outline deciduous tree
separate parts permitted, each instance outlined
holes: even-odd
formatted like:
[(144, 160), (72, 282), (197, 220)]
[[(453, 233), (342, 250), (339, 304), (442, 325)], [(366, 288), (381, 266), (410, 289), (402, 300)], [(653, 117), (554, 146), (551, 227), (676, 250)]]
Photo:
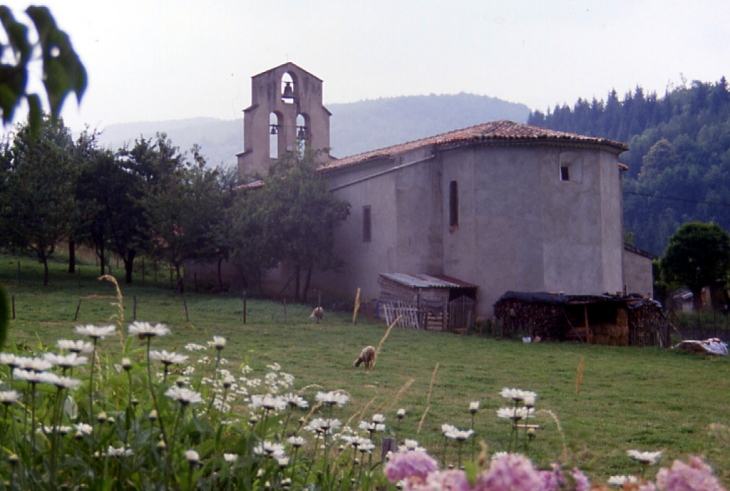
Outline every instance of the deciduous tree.
[(31, 251), (44, 266), (44, 285), (48, 285), (48, 260), (55, 250), (56, 245), (67, 236), (75, 203), (73, 186), (75, 178), (69, 155), (72, 142), (70, 133), (61, 120), (53, 121), (48, 117), (43, 117), (38, 135), (33, 135), (29, 122), (19, 128), (10, 150), (10, 160), (6, 176), (5, 199), (1, 217), (4, 231), (8, 234), (6, 238), (13, 246)]
[(694, 295), (694, 307), (697, 311), (702, 307), (701, 294), (702, 288), (714, 284), (719, 281), (725, 281), (730, 268), (730, 235), (717, 224), (690, 222), (681, 226), (670, 238), (666, 251), (661, 260), (661, 267), (662, 273), (667, 281), (686, 286)]

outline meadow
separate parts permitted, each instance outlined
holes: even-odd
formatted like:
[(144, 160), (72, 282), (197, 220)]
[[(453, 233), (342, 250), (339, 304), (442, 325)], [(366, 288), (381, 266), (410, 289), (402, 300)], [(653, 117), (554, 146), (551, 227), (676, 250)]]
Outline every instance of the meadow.
[[(171, 291), (165, 277), (152, 285), (148, 274), (145, 286), (122, 284), (124, 325), (132, 321), (136, 296), (136, 319), (167, 324), (172, 334), (155, 341), (155, 347), (182, 352), (188, 342), (203, 344), (213, 336), (223, 336), (228, 340), (225, 352), (228, 370), (235, 373), (246, 364), (263, 377), (269, 364), (279, 363), (282, 371), (296, 376), (294, 389), (311, 402), (317, 391), (344, 390), (351, 400), (341, 411), (341, 418), (353, 426), (375, 413), (384, 414), (390, 436), (416, 439), (440, 459), (445, 449), (440, 425), (447, 423), (463, 429), (471, 428), (470, 402), (481, 402), (474, 419), (475, 440), (484, 443), (491, 452), (507, 450), (511, 423), (495, 416), (498, 408), (508, 405), (499, 394), (505, 386), (535, 391), (538, 395), (534, 422), (541, 426), (527, 453), (541, 467), (555, 461), (579, 467), (595, 481), (604, 482), (611, 475), (637, 473), (639, 468), (625, 453), (628, 449), (663, 450), (662, 467), (691, 454), (703, 456), (727, 485), (730, 481), (730, 369), (729, 360), (651, 348), (607, 347), (568, 343), (527, 344), (514, 340), (389, 328), (381, 321), (360, 316), (354, 326), (351, 313), (325, 312), (323, 323), (317, 324), (308, 317), (312, 307), (248, 298), (245, 325), (241, 292), (218, 294), (186, 292), (187, 318), (182, 296)], [(60, 338), (73, 338), (73, 325), (107, 323), (117, 312), (114, 284), (97, 279), (98, 272), (92, 263), (82, 264), (80, 274), (67, 274), (65, 262), (51, 262), (51, 282), (43, 288), (41, 266), (28, 259), (0, 255), (0, 281), (14, 298), (16, 319), (12, 321), (8, 342), (24, 352), (43, 350)], [(362, 347), (382, 344), (374, 369), (368, 372), (351, 366)], [(119, 354), (122, 345), (112, 339), (99, 344), (100, 356)], [(455, 464), (457, 447), (448, 445), (446, 460)], [(245, 419), (250, 409), (242, 403), (232, 410)], [(399, 408), (407, 412), (401, 421), (395, 417)]]

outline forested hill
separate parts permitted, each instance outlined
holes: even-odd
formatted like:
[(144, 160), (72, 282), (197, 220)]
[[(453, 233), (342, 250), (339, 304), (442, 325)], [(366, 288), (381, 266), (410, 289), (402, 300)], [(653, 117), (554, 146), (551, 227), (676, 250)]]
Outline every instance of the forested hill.
[(730, 92), (724, 76), (716, 83), (696, 82), (669, 90), (660, 98), (654, 93), (646, 94), (640, 86), (620, 98), (613, 90), (604, 101), (578, 99), (574, 106), (557, 106), (546, 114), (536, 111), (530, 114), (527, 123), (552, 129), (612, 139), (628, 143), (630, 150), (619, 157), (630, 168), (624, 175), (624, 227), (626, 232), (633, 233), (633, 245), (658, 255), (663, 253), (669, 236), (683, 223), (690, 221), (715, 222), (730, 231)]
[[(504, 119), (525, 122), (531, 110), (526, 105), (508, 102), (492, 97), (461, 93), (453, 95), (410, 96), (387, 98), (342, 104), (325, 104), (332, 114), (330, 126), (332, 155), (342, 157), (377, 149), (487, 122)], [(243, 151), (243, 120), (222, 120), (211, 118), (195, 118), (185, 120), (117, 124), (104, 128), (100, 140), (103, 145), (116, 149), (126, 144), (131, 147), (141, 134), (146, 138), (154, 137), (156, 132), (165, 132), (173, 143), (182, 150), (189, 150), (194, 143), (199, 145), (209, 164), (235, 165), (236, 154)]]

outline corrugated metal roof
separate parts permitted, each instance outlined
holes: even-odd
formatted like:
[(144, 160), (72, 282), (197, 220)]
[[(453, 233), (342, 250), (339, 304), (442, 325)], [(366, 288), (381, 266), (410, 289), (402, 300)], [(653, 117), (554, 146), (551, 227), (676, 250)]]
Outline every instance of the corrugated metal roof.
[(446, 288), (450, 289), (459, 288), (478, 288), (478, 286), (450, 277), (442, 275), (436, 275), (436, 276), (421, 274), (395, 273), (381, 273), (380, 276), (389, 280), (414, 288)]
[(613, 149), (619, 152), (629, 150), (626, 144), (603, 138), (592, 137), (542, 128), (510, 121), (502, 120), (475, 126), (425, 138), (410, 142), (334, 160), (318, 168), (319, 171), (325, 172), (380, 158), (389, 158), (404, 152), (429, 146), (433, 146), (437, 148), (447, 148), (454, 145), (470, 143), (553, 143), (596, 145)]

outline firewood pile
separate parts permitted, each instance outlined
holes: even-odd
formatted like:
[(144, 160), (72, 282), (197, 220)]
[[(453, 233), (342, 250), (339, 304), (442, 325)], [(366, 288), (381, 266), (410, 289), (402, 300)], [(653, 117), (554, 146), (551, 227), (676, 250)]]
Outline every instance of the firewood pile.
[(565, 339), (565, 333), (570, 329), (567, 319), (564, 314), (562, 305), (558, 304), (529, 302), (514, 298), (502, 298), (494, 306), (495, 319), (502, 337), (517, 338), (525, 336), (534, 337), (538, 336), (543, 340), (561, 341)]
[(635, 296), (616, 295), (576, 296), (538, 292), (507, 292), (493, 305), (497, 335), (510, 338), (539, 337), (543, 340), (562, 341), (576, 341), (600, 344), (670, 347), (671, 339), (668, 324), (660, 304), (654, 301)]
[(628, 305), (629, 339), (629, 345), (634, 346), (657, 346), (668, 348), (671, 346), (671, 337), (669, 324), (663, 311), (660, 304), (654, 301), (648, 300), (642, 300)]

